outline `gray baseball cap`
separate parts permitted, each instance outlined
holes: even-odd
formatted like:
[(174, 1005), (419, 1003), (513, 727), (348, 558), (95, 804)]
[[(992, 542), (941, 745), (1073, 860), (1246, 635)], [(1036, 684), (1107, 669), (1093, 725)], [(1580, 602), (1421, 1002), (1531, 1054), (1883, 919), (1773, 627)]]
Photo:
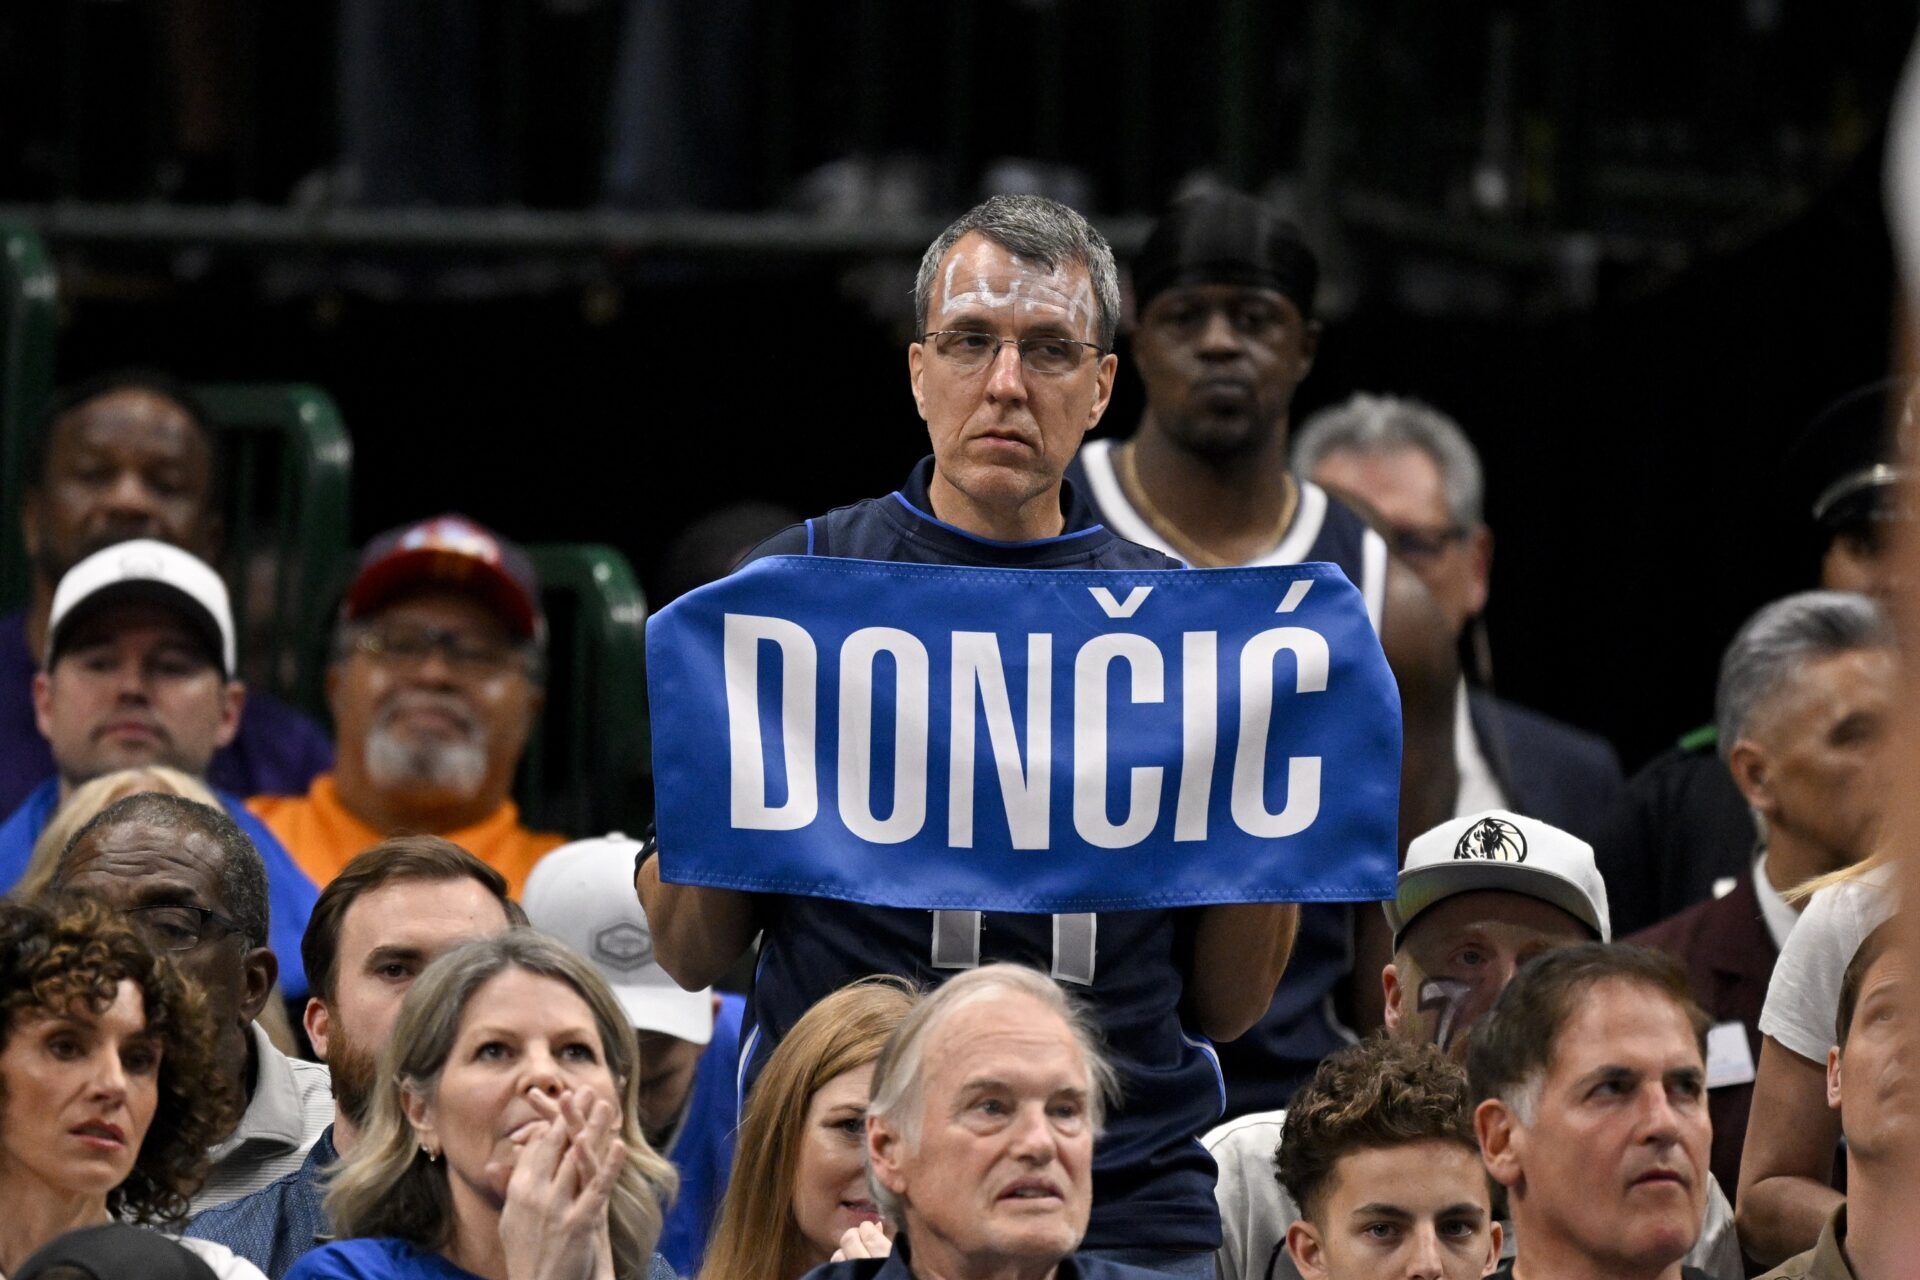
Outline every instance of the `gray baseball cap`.
[(564, 845), (543, 856), (530, 873), (521, 900), (532, 926), (577, 950), (597, 967), (625, 1009), (630, 1022), (636, 1030), (661, 1032), (702, 1046), (711, 1040), (713, 1018), (711, 990), (686, 991), (655, 962), (650, 927), (634, 889), (633, 868), (640, 842), (617, 832)]

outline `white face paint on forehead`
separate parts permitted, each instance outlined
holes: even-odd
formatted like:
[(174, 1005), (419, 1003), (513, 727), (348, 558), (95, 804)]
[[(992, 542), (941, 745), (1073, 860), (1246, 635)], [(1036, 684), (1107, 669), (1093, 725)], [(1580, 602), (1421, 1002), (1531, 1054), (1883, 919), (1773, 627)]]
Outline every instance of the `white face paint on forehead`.
[(962, 320), (999, 323), (1024, 330), (1047, 321), (1066, 325), (1069, 335), (1097, 339), (1095, 328), (1096, 303), (1089, 273), (1077, 264), (1062, 264), (1049, 270), (972, 232), (949, 253), (942, 276), (941, 296), (934, 305), (929, 329), (947, 328)]

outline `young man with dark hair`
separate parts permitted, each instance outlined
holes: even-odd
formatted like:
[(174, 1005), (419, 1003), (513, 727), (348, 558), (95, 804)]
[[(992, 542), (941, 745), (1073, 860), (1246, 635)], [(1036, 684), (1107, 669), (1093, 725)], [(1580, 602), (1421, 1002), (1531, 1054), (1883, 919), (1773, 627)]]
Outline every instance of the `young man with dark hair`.
[(1476, 1131), (1488, 1173), (1508, 1190), (1509, 1213), (1519, 1235), (1516, 1257), (1500, 1274), (1522, 1280), (1691, 1280), (1704, 1274), (1681, 1264), (1700, 1233), (1707, 1192), (1711, 1128), (1706, 1108), (1705, 1047), (1708, 1019), (1693, 1001), (1684, 975), (1669, 957), (1641, 948), (1590, 943), (1549, 952), (1524, 965), (1477, 1027), (1468, 1051)]
[(335, 1115), (298, 1168), (251, 1195), (196, 1216), (186, 1234), (222, 1243), (277, 1280), (304, 1254), (328, 1237), (329, 1225), (323, 1209), (324, 1170), (352, 1149), (367, 1118), (376, 1083), (376, 1064), (411, 982), (440, 954), (465, 941), (527, 923), (524, 913), (509, 899), (502, 875), (456, 845), (432, 835), (391, 838), (357, 855), (320, 895), (303, 939), (302, 954), (313, 984), (304, 1023), (316, 1052), (331, 1070)]
[(1915, 1165), (1917, 1112), (1910, 1088), (1910, 1065), (1920, 1021), (1916, 1016), (1912, 955), (1891, 924), (1879, 926), (1863, 943), (1843, 976), (1833, 1045), (1827, 1060), (1827, 1103), (1840, 1114), (1845, 1141), (1848, 1197), (1831, 1216), (1814, 1248), (1790, 1258), (1762, 1280), (1892, 1280), (1912, 1274), (1910, 1217), (1911, 1175)]
[(1276, 1162), (1278, 1177), (1303, 1213), (1288, 1229), (1285, 1246), (1300, 1274), (1310, 1280), (1477, 1280), (1500, 1256), (1503, 1229), (1494, 1218), (1490, 1186), (1480, 1160), (1464, 1072), (1431, 1046), (1377, 1037), (1328, 1057), (1291, 1101)]
[[(1456, 1062), (1464, 1062), (1472, 1031), (1522, 964), (1551, 950), (1611, 938), (1608, 896), (1589, 845), (1550, 825), (1511, 811), (1496, 810), (1453, 819), (1411, 841), (1394, 899), (1382, 905), (1394, 944), (1393, 959), (1380, 973), (1386, 1005), (1386, 1035), (1400, 1042), (1435, 1046)], [(1215, 1263), (1216, 1280), (1295, 1280), (1300, 1274), (1285, 1246), (1285, 1230), (1302, 1212), (1274, 1173), (1276, 1148), (1285, 1145), (1287, 1111), (1277, 1110), (1242, 1116), (1209, 1132), (1202, 1141), (1220, 1166), (1217, 1193), (1225, 1241)], [(1721, 1280), (1740, 1280), (1744, 1274), (1734, 1232), (1732, 1204), (1711, 1178), (1698, 1241), (1686, 1260)], [(1502, 1248), (1511, 1254), (1517, 1236), (1511, 1221), (1505, 1221)]]
[[(51, 749), (36, 729), (31, 688), (45, 653), (55, 587), (67, 572), (89, 555), (120, 542), (150, 537), (212, 562), (217, 558), (223, 534), (218, 509), (220, 462), (214, 430), (192, 395), (171, 376), (143, 371), (123, 371), (99, 376), (58, 395), (39, 430), (30, 440), (20, 521), (31, 577), (27, 605), (0, 617), (0, 812), (14, 810), (55, 767)], [(267, 695), (256, 693), (243, 705), (235, 731), (204, 768), (210, 785), (237, 795), (300, 790), (333, 759), (327, 736), (308, 717)]]

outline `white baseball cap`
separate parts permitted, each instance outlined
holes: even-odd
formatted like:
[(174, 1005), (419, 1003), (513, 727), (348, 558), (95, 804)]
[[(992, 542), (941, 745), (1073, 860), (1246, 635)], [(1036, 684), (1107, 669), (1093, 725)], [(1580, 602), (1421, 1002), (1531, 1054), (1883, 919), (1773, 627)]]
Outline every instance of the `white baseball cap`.
[(654, 961), (651, 930), (634, 888), (634, 863), (641, 842), (618, 832), (565, 844), (542, 857), (529, 874), (521, 900), (532, 926), (577, 950), (600, 970), (637, 1030), (661, 1032), (702, 1046), (711, 1040), (713, 1016), (710, 988), (687, 992)]
[(1607, 894), (1591, 845), (1550, 824), (1506, 810), (1495, 809), (1452, 819), (1415, 838), (1408, 847), (1395, 898), (1383, 903), (1397, 949), (1407, 926), (1424, 911), (1451, 896), (1471, 891), (1502, 891), (1528, 895), (1563, 909), (1594, 931), (1599, 941), (1611, 941)]
[(153, 603), (177, 610), (193, 628), (201, 633), (221, 662), (223, 674), (231, 679), (237, 668), (235, 632), (228, 591), (216, 571), (202, 560), (176, 546), (149, 538), (115, 543), (83, 559), (59, 579), (50, 611), (44, 666), (50, 668), (72, 622), (81, 615), (106, 604), (128, 602)]

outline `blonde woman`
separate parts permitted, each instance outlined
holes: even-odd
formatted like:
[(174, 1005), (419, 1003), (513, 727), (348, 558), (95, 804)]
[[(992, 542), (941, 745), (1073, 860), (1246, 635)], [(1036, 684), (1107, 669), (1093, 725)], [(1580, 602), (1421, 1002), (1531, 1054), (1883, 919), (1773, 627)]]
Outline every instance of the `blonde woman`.
[(463, 944), (434, 962), (411, 986), (380, 1062), (381, 1084), (366, 1131), (334, 1176), (326, 1202), (336, 1241), (304, 1256), (289, 1273), (289, 1280), (669, 1280), (672, 1272), (653, 1249), (676, 1178), (670, 1164), (647, 1145), (637, 1123), (638, 1051), (623, 1010), (593, 966), (566, 947), (531, 930), (520, 929)]
[(793, 1280), (829, 1259), (844, 1245), (850, 1254), (866, 1257), (887, 1247), (877, 1231), (881, 1216), (870, 1198), (864, 1166), (865, 1120), (873, 1068), (886, 1042), (916, 1004), (912, 987), (898, 979), (878, 978), (848, 986), (822, 999), (804, 1014), (771, 1056), (747, 1100), (736, 1140), (734, 1169), (698, 1280)]

